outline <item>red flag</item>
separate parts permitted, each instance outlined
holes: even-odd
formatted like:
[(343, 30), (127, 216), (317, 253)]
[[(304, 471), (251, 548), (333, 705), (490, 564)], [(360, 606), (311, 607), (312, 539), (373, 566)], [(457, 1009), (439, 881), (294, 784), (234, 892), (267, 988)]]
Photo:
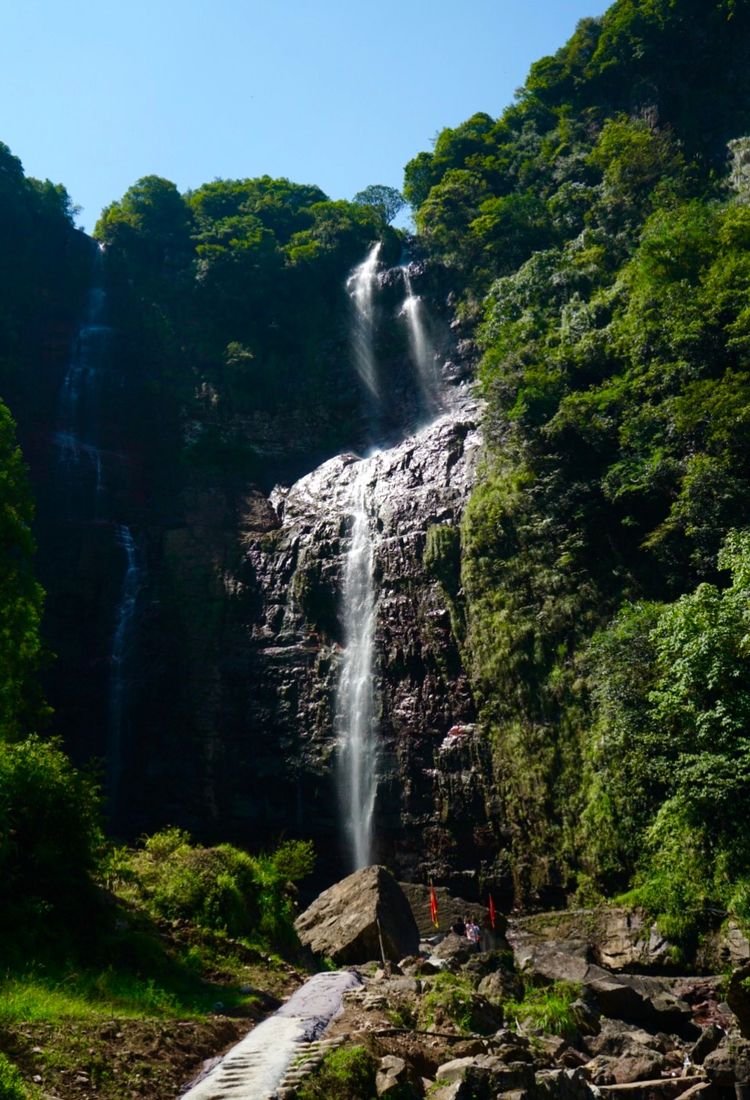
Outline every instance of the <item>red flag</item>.
[(434, 886), (431, 882), (430, 887), (430, 913), (432, 922), (437, 929), (438, 927), (438, 900)]
[(496, 913), (495, 907), (492, 895), (489, 893), (489, 913), (490, 923), (493, 930), (495, 929)]

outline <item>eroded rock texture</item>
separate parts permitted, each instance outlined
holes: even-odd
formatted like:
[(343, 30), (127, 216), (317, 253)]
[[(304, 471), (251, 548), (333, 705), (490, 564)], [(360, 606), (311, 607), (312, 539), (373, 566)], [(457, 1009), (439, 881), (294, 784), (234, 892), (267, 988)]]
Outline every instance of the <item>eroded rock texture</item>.
[(241, 519), (243, 559), (226, 579), (231, 620), (226, 636), (233, 666), (226, 671), (228, 707), (222, 737), (232, 745), (224, 776), (231, 801), (223, 800), (222, 815), (280, 831), (286, 828), (323, 838), (329, 861), (343, 867), (336, 788), (336, 691), (342, 652), (340, 593), (344, 561), (350, 540), (353, 483), (363, 476), (372, 532), (377, 610), (375, 675), (380, 777), (375, 813), (376, 856), (407, 878), (423, 879), (427, 873), (450, 878), (471, 894), (471, 882), (461, 881), (461, 867), (475, 866), (496, 848), (488, 808), (489, 747), (474, 728), (474, 706), (455, 634), (460, 598), (458, 577), (439, 580), (424, 567), (427, 531), (436, 524), (457, 529), (474, 478), (480, 440), (477, 405), (466, 398), (426, 428), (392, 448), (363, 459), (351, 453), (335, 457), (287, 489), (275, 489), (268, 501), (251, 498)]

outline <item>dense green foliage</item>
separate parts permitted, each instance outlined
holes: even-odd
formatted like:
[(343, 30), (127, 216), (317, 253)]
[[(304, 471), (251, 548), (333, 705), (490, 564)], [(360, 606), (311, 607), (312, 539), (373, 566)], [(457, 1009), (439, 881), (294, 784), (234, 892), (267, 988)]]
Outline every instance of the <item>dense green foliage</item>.
[(39, 359), (58, 326), (69, 324), (78, 307), (87, 272), (89, 247), (83, 234), (75, 230), (73, 222), (76, 211), (63, 186), (25, 176), (21, 162), (0, 141), (0, 391), (6, 400), (21, 393), (34, 382), (28, 377), (31, 369), (39, 366)]
[[(497, 120), (481, 114), (442, 134), (407, 166), (405, 185), (425, 247), (460, 294), (459, 314), (479, 332), (489, 452), (462, 531), (462, 578), (465, 592), (466, 652), (482, 714), (495, 746), (498, 781), (511, 833), (509, 849), (517, 897), (522, 900), (577, 887), (582, 900), (638, 883), (637, 896), (681, 936), (710, 910), (740, 912), (747, 894), (747, 827), (737, 818), (746, 796), (747, 655), (743, 584), (748, 538), (728, 531), (750, 525), (749, 366), (750, 207), (747, 169), (750, 91), (743, 55), (750, 31), (750, 4), (677, 0), (618, 0), (601, 19), (584, 20), (559, 53), (535, 64), (516, 102)], [(444, 570), (437, 545), (430, 545), (426, 565)]]
[(559, 981), (539, 986), (528, 985), (521, 1000), (507, 1000), (503, 1007), (508, 1020), (518, 1025), (523, 1025), (525, 1029), (538, 1029), (545, 1035), (558, 1035), (571, 1039), (577, 1034), (578, 1026), (574, 1004), (581, 992), (581, 987), (574, 983)]
[(142, 848), (134, 851), (120, 849), (110, 855), (107, 878), (113, 887), (155, 917), (188, 922), (199, 927), (243, 937), (281, 949), (293, 949), (297, 941), (293, 926), (294, 912), (292, 883), (305, 877), (313, 870), (314, 856), (310, 842), (287, 841), (270, 854), (253, 856), (226, 843), (212, 848), (194, 846), (185, 832), (176, 828), (169, 828), (146, 839)]
[(184, 457), (196, 469), (222, 470), (231, 476), (257, 474), (260, 460), (248, 442), (246, 416), (287, 415), (325, 400), (327, 422), (314, 445), (334, 448), (342, 427), (359, 414), (360, 394), (332, 383), (337, 362), (346, 357), (346, 325), (348, 302), (344, 289), (346, 275), (375, 239), (384, 238), (395, 255), (399, 249), (397, 234), (387, 226), (393, 197), (379, 196), (377, 203), (330, 201), (319, 188), (278, 179), (216, 180), (182, 196), (171, 182), (152, 175), (140, 180), (102, 213), (95, 233), (106, 246), (115, 317), (130, 342), (124, 354), (142, 362), (149, 390), (168, 419), (190, 418)]
[(15, 428), (7, 407), (0, 402), (0, 742), (17, 738), (34, 726), (42, 715), (36, 676), (41, 660), (39, 629), (43, 598), (43, 593), (34, 576), (32, 560), (34, 547), (31, 526), (33, 511), (26, 470), (15, 437)]
[(19, 939), (44, 937), (45, 928), (53, 939), (65, 924), (78, 918), (90, 901), (90, 875), (95, 866), (99, 841), (97, 797), (91, 783), (72, 767), (66, 756), (56, 744), (30, 737), (15, 744), (0, 743), (0, 876), (3, 898), (0, 921), (3, 929), (3, 950), (10, 946), (5, 937), (12, 931), (16, 950)]

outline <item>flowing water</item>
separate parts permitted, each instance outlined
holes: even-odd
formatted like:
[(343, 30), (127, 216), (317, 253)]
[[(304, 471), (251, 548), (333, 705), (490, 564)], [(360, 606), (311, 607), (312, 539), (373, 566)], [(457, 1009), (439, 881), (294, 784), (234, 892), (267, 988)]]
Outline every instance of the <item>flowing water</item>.
[[(367, 460), (362, 461), (360, 472), (352, 482), (344, 508), (352, 519), (350, 544), (344, 561), (341, 606), (344, 646), (336, 696), (335, 723), (338, 745), (337, 780), (343, 825), (352, 869), (368, 866), (373, 860), (373, 825), (378, 779), (378, 741), (374, 654), (377, 601), (374, 578), (374, 535), (368, 508), (368, 479), (376, 475)], [(355, 368), (375, 403), (381, 399), (375, 350), (376, 293), (380, 285), (378, 271), (381, 244), (375, 244), (349, 278), (347, 288), (355, 308), (352, 331)], [(430, 422), (444, 411), (435, 348), (431, 340), (425, 304), (413, 290), (408, 266), (401, 267), (406, 296), (399, 314), (406, 320), (410, 355), (415, 370), (423, 416)]]
[(77, 333), (61, 391), (57, 431), (54, 440), (59, 452), (59, 462), (64, 485), (68, 491), (79, 485), (87, 500), (88, 507), (94, 515), (104, 488), (104, 456), (95, 437), (95, 431), (98, 420), (99, 384), (109, 356), (112, 329), (103, 323), (106, 301), (104, 287), (100, 285), (101, 259), (98, 253), (95, 271), (95, 284), (89, 291), (84, 320)]
[(373, 538), (367, 504), (368, 463), (364, 459), (359, 473), (352, 483), (349, 505), (352, 520), (351, 539), (345, 562), (342, 595), (342, 616), (344, 632), (344, 647), (336, 703), (336, 723), (339, 742), (338, 777), (344, 824), (353, 870), (368, 866), (372, 860), (372, 830), (377, 782), (377, 740), (374, 680), (374, 641), (376, 617), (376, 601), (373, 574)]
[(406, 320), (411, 355), (416, 371), (424, 412), (429, 419), (434, 418), (443, 408), (440, 377), (437, 368), (435, 349), (429, 334), (425, 304), (420, 296), (414, 294), (408, 267), (404, 266), (401, 270), (403, 275), (406, 296), (399, 314)]
[(372, 404), (377, 407), (381, 400), (380, 387), (374, 349), (375, 317), (375, 297), (378, 284), (379, 257), (382, 243), (378, 242), (371, 248), (362, 264), (355, 268), (347, 282), (347, 289), (354, 308), (354, 312), (351, 335), (354, 366), (369, 395)]
[(201, 1080), (183, 1094), (182, 1100), (270, 1100), (275, 1097), (294, 1058), (309, 1052), (309, 1044), (316, 1043), (332, 1019), (341, 1011), (343, 993), (359, 986), (361, 981), (352, 971), (316, 974), (310, 979), (272, 1016), (257, 1026), (239, 1043)]

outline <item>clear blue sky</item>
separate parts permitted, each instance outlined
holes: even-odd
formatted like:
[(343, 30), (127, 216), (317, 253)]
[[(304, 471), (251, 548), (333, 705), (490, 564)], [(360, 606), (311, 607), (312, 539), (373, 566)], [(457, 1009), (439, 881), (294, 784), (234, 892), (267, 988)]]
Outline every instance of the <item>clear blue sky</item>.
[(0, 137), (22, 161), (28, 174), (63, 183), (83, 210), (80, 221), (90, 230), (102, 208), (142, 175), (158, 174), (173, 180), (182, 191), (217, 177), (233, 178), (268, 174), (318, 184), (333, 198), (348, 198), (371, 182), (401, 186), (403, 166), (445, 126), (455, 125), (479, 109), (497, 116), (511, 100), (532, 61), (562, 45), (582, 16), (603, 14), (606, 0), (386, 0), (375, 3), (337, 0), (72, 0), (6, 0), (3, 13), (3, 61), (0, 70)]

